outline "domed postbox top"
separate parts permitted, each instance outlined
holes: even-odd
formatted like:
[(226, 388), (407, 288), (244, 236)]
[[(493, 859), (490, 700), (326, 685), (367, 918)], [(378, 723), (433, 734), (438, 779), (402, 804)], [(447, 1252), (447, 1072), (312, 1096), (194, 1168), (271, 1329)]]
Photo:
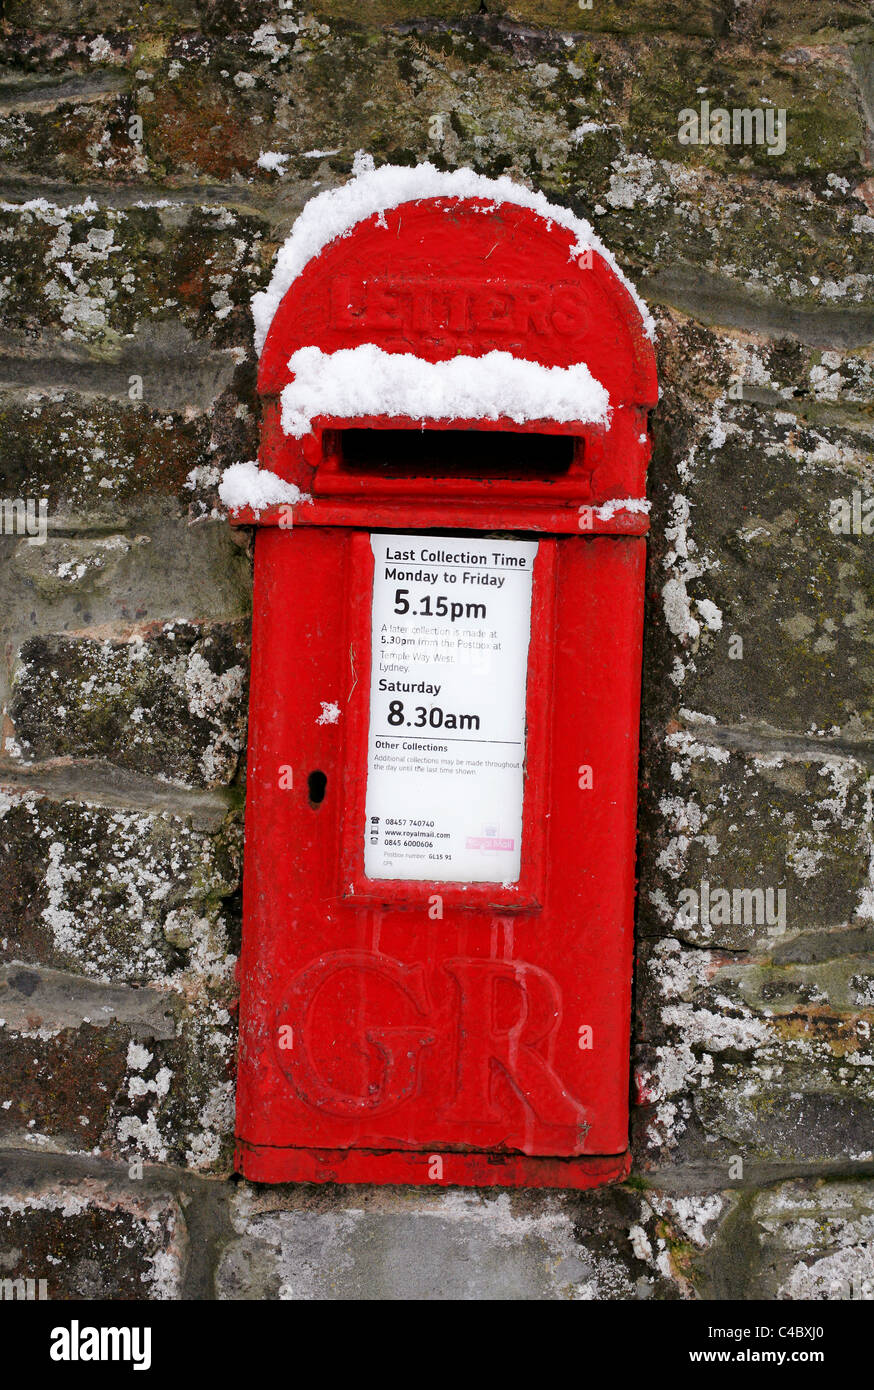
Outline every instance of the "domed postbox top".
[(658, 396), (651, 316), (588, 222), (507, 178), (489, 179), (464, 169), (443, 173), (432, 166), (364, 168), (359, 160), (356, 178), (309, 201), (278, 254), (271, 282), (253, 301), (259, 362), (258, 388), (265, 402), (259, 469), (242, 464), (222, 495), (241, 521), (256, 496), (281, 501), (286, 483), (300, 495), (299, 524), (411, 524), (410, 504), (428, 499), (427, 524), (462, 524), (476, 504), (504, 499), (504, 519), (516, 526), (569, 531), (576, 525), (573, 508), (591, 504), (595, 510), (586, 529), (639, 533), (646, 529), (644, 480), (649, 447), (645, 415)]

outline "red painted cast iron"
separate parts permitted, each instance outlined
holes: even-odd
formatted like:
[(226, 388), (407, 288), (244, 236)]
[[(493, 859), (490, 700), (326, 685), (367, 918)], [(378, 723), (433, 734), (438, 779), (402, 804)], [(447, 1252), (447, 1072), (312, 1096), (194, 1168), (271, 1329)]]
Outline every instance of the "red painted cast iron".
[[(259, 387), (265, 401), (261, 466), (298, 486), (309, 499), (289, 509), (235, 513), (239, 524), (257, 524), (248, 767), (236, 1166), (252, 1180), (589, 1187), (628, 1172), (629, 1049), (639, 704), (646, 513), (602, 505), (615, 499), (644, 499), (649, 446), (646, 415), (657, 394), (653, 348), (630, 293), (597, 251), (580, 264), (571, 232), (524, 207), (477, 199), (427, 198), (367, 219), (308, 262), (279, 305), (262, 352)], [(373, 577), (372, 532), (462, 537), (467, 545), (496, 535), (537, 540), (527, 681), (521, 873), (515, 884), (369, 880), (364, 871)], [(585, 363), (610, 394), (610, 422), (428, 421), (446, 462), (419, 467), (413, 433), (407, 463), (381, 470), (358, 466), (346, 451), (347, 430), (422, 430), (420, 420), (318, 418), (302, 440), (282, 434), (279, 401), (294, 350), (313, 343), (326, 353), (368, 342), (434, 362), (500, 350), (552, 367)], [(571, 438), (564, 467), (530, 465), (478, 468), (473, 430)], [(321, 723), (325, 705), (337, 704), (339, 718)]]

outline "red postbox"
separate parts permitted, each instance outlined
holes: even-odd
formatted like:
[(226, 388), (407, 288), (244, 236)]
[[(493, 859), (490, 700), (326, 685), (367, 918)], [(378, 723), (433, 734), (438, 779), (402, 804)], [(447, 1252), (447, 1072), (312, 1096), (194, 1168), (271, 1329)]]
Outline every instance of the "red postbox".
[(425, 169), (372, 171), (309, 205), (279, 260), (273, 288), (260, 307), (266, 333), (258, 380), (265, 407), (258, 491), (232, 495), (234, 521), (256, 525), (236, 1164), (252, 1180), (588, 1187), (628, 1172), (629, 1051), (639, 700), (646, 519), (647, 412), (657, 398), (654, 357), (643, 306), (584, 223), (514, 184)]

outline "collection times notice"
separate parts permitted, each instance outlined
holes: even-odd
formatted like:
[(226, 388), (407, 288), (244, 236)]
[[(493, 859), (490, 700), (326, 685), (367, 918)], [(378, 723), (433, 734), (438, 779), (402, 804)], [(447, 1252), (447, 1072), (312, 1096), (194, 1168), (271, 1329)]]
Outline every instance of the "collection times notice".
[(370, 537), (375, 561), (372, 612), (372, 664), (365, 836), (365, 875), (373, 879), (514, 883), (520, 875), (526, 692), (533, 566), (538, 543), (472, 537), (374, 534)]

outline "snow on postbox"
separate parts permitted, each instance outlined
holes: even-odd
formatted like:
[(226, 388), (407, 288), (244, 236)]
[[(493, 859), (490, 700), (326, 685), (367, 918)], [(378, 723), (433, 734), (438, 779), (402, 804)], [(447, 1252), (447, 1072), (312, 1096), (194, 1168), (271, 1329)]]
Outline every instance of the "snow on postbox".
[(420, 168), (372, 170), (309, 203), (280, 254), (271, 287), (256, 303), (264, 416), (261, 462), (229, 469), (222, 493), (238, 523), (257, 524), (245, 862), (236, 1166), (250, 1179), (588, 1187), (627, 1173), (630, 1010), (639, 699), (646, 520), (647, 412), (657, 393), (649, 316), (586, 224), (512, 182)]

